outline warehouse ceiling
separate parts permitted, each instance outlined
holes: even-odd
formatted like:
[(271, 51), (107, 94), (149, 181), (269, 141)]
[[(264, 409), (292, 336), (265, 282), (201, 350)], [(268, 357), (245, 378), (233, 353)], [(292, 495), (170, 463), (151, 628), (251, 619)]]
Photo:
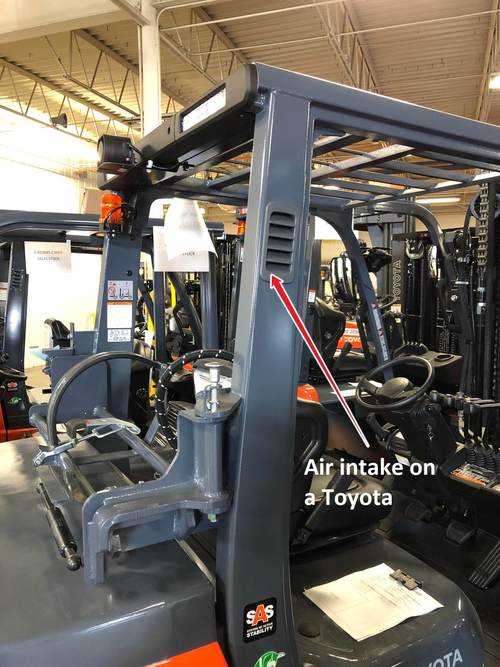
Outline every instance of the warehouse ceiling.
[[(448, 112), (495, 123), (500, 122), (500, 92), (489, 89), (490, 78), (500, 67), (497, 57), (500, 0), (252, 0), (159, 0), (161, 37), (163, 114), (169, 114), (187, 104), (246, 62), (258, 61), (362, 88)], [(93, 143), (101, 133), (129, 134), (133, 139), (141, 135), (138, 27), (132, 0), (95, 0), (61, 3), (56, 0), (0, 0), (0, 109), (14, 115), (27, 117)]]

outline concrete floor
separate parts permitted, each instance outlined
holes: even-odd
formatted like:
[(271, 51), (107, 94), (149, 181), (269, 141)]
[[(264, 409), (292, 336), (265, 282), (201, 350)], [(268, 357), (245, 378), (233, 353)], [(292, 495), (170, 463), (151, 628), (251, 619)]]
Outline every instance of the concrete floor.
[(40, 403), (48, 401), (48, 395), (43, 393), (43, 389), (48, 389), (50, 385), (49, 377), (43, 373), (44, 366), (35, 366), (25, 370), (27, 377), (27, 385), (30, 397), (32, 403)]

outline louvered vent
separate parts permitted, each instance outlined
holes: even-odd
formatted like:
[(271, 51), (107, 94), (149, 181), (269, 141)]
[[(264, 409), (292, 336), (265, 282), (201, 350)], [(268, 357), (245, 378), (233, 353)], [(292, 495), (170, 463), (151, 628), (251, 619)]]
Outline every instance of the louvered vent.
[(284, 279), (290, 274), (292, 265), (295, 234), (295, 224), (296, 220), (294, 215), (281, 211), (274, 211), (269, 215), (267, 245), (265, 257), (265, 269), (268, 274), (275, 273)]
[(20, 289), (23, 280), (24, 274), (24, 270), (14, 269), (11, 274), (10, 283), (11, 289)]

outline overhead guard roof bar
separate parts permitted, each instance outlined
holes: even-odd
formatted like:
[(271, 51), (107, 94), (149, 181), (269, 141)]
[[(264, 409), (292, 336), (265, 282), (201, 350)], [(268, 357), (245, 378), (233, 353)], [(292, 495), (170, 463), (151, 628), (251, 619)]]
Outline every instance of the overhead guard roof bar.
[[(250, 169), (246, 167), (211, 180), (193, 178), (198, 172), (207, 170), (250, 149), (253, 141), (254, 119), (273, 91), (311, 101), (311, 115), (315, 121), (314, 157), (337, 151), (348, 152), (351, 156), (312, 170), (310, 182), (334, 185), (335, 189), (311, 188), (311, 197), (331, 202), (333, 208), (352, 208), (366, 203), (406, 198), (418, 194), (441, 192), (471, 185), (500, 177), (500, 130), (494, 126), (418, 106), (372, 93), (259, 64), (244, 66), (197, 102), (171, 117), (137, 145), (144, 160), (121, 175), (100, 183), (101, 188), (125, 192), (156, 188), (158, 193), (202, 199), (206, 201), (243, 204), (245, 200)], [(199, 122), (192, 124), (190, 114), (223, 89), (226, 103)], [(487, 168), (490, 174), (473, 174), (446, 169), (444, 165), (459, 165), (468, 168)], [(389, 143), (370, 152), (356, 149), (355, 144), (368, 141)], [(410, 156), (424, 158), (430, 165), (404, 159)], [(383, 184), (405, 187), (391, 189)]]

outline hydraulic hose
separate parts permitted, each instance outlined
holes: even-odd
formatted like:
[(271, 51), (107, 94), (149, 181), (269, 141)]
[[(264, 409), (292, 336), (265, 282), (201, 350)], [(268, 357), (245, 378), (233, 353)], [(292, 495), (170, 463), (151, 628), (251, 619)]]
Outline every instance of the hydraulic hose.
[(168, 277), (177, 292), (179, 300), (184, 308), (186, 312), (193, 335), (194, 343), (197, 347), (202, 347), (202, 323), (191, 298), (190, 297), (186, 289), (184, 282), (178, 273), (174, 272), (169, 272)]
[(109, 352), (103, 352), (90, 356), (76, 364), (65, 373), (63, 374), (53, 391), (48, 404), (47, 419), (47, 432), (49, 444), (53, 448), (57, 446), (58, 442), (57, 433), (57, 424), (58, 408), (65, 393), (69, 386), (86, 370), (98, 364), (121, 359), (136, 361), (155, 369), (161, 369), (165, 366), (158, 361), (152, 360), (132, 352), (116, 351)]

